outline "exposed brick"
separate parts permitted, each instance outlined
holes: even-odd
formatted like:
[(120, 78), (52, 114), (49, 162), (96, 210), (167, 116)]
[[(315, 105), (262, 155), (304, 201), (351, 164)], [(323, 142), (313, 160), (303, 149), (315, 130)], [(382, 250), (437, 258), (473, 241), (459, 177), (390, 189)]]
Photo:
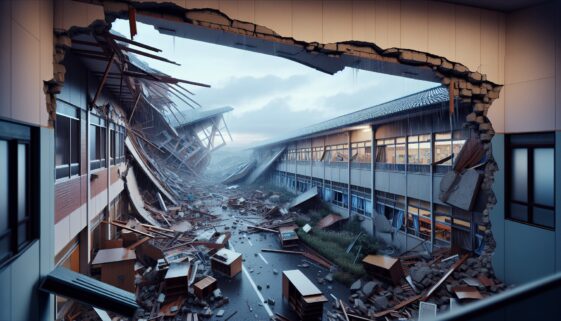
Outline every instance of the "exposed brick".
[(232, 23), (232, 27), (245, 30), (250, 32), (254, 32), (255, 30), (255, 25), (251, 23), (241, 22), (243, 21), (234, 20)]
[(427, 58), (426, 54), (423, 53), (406, 50), (407, 51), (401, 51), (400, 54), (399, 59), (404, 62), (414, 64), (422, 64), (427, 62)]
[(478, 81), (478, 82), (482, 80), (482, 74), (478, 72), (470, 72), (468, 75), (469, 79), (474, 81)]
[(460, 91), (460, 95), (462, 96), (471, 97), (472, 95), (472, 94), (471, 90), (467, 89), (461, 89)]
[(440, 66), (442, 61), (441, 58), (434, 57), (430, 56), (427, 56), (427, 63), (428, 63), (435, 66)]
[(469, 122), (475, 122), (478, 116), (475, 113), (471, 113), (466, 116), (466, 121)]
[(469, 71), (467, 67), (461, 64), (457, 63), (455, 64), (454, 65), (454, 71), (463, 74), (468, 72)]
[(202, 21), (215, 24), (224, 25), (230, 25), (232, 21), (223, 15), (216, 12), (208, 11), (189, 11), (185, 14), (185, 18), (192, 20)]

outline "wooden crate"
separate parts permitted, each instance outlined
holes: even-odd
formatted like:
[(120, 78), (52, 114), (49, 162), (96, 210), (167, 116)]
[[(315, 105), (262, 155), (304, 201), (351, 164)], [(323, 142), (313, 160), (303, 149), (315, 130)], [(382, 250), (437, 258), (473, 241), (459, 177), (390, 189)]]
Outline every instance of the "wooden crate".
[(100, 249), (92, 262), (92, 265), (100, 267), (101, 273), (101, 281), (131, 292), (135, 292), (135, 283), (134, 285), (135, 275), (134, 267), (136, 259), (136, 256), (134, 251), (123, 248), (115, 248), (111, 249)]
[(179, 263), (171, 263), (168, 268), (166, 274), (164, 278), (164, 292), (166, 296), (166, 301), (175, 299), (180, 296), (186, 296), (188, 293), (188, 285), (190, 273), (190, 262), (181, 262)]
[(211, 258), (211, 267), (213, 271), (220, 273), (228, 277), (232, 278), (241, 272), (242, 268), (242, 254), (233, 251), (225, 248), (224, 248), (217, 251)]
[(216, 289), (217, 289), (217, 283), (216, 279), (211, 276), (208, 276), (193, 285), (194, 293), (199, 299), (203, 299), (207, 297)]
[(396, 285), (400, 285), (404, 276), (403, 270), (399, 259), (393, 258), (388, 256), (378, 255), (367, 255), (363, 260), (363, 265), (367, 273), (373, 276), (378, 278), (383, 279)]
[(323, 313), (323, 305), (327, 300), (320, 290), (299, 270), (291, 270), (287, 271), (283, 271), (282, 284), (283, 297), (287, 300), (290, 306), (297, 314), (300, 320), (308, 321), (309, 320), (321, 320)]

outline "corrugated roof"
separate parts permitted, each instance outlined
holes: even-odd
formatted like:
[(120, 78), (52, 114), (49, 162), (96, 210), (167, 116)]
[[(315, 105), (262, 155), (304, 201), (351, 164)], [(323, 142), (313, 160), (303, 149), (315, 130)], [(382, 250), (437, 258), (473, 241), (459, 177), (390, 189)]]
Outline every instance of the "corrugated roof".
[(430, 106), (435, 104), (449, 101), (448, 88), (440, 86), (419, 92), (374, 106), (370, 107), (334, 118), (320, 123), (303, 128), (259, 145), (254, 148), (257, 148), (293, 140), (297, 138), (303, 137), (327, 131), (368, 122), (377, 118), (386, 117)]
[(224, 107), (215, 108), (209, 109), (205, 108), (190, 110), (184, 110), (178, 115), (179, 121), (174, 118), (176, 117), (170, 117), (169, 122), (171, 126), (177, 128), (179, 127), (191, 125), (208, 119), (231, 111), (234, 109), (228, 105)]

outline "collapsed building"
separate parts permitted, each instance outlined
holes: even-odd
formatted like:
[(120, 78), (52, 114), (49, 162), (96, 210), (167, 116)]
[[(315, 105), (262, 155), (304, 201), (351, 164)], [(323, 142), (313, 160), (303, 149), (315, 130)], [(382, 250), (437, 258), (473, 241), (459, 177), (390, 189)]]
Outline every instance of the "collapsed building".
[[(229, 135), (223, 116), (231, 107), (202, 109), (186, 86), (210, 86), (171, 77), (152, 68), (135, 56), (174, 63), (155, 54), (160, 50), (107, 31), (107, 27), (101, 26), (77, 30), (57, 35), (57, 53), (66, 72), (60, 81), (64, 84), (56, 98), (55, 140), (56, 152), (55, 158), (56, 170), (55, 193), (55, 263), (72, 271), (87, 274), (94, 272), (89, 264), (100, 252), (123, 244), (115, 241), (120, 229), (118, 221), (134, 218), (155, 228), (169, 226), (172, 219), (164, 216), (169, 207), (178, 205), (190, 183), (207, 166), (213, 151), (225, 145)], [(62, 297), (57, 297), (57, 311), (64, 314), (69, 312)], [(134, 271), (129, 276), (134, 278)], [(125, 288), (130, 291), (130, 284)]]

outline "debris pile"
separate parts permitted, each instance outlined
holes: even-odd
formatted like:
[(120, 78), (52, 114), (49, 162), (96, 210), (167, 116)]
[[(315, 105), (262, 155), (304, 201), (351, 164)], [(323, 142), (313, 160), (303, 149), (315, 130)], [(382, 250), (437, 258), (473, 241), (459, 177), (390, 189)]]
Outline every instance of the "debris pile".
[(355, 281), (350, 288), (351, 294), (347, 302), (333, 300), (333, 306), (337, 311), (328, 313), (329, 321), (344, 320), (356, 316), (368, 319), (375, 319), (379, 318), (398, 319), (402, 318), (416, 320), (422, 308), (433, 307), (433, 318), (437, 312), (445, 311), (467, 302), (484, 298), (505, 290), (507, 286), (495, 279), (488, 264), (483, 263), (480, 258), (456, 255), (445, 257), (444, 254), (448, 251), (440, 250), (435, 252), (433, 257), (429, 260), (419, 257), (404, 257), (399, 259), (407, 275), (397, 285), (382, 278), (371, 277)]

